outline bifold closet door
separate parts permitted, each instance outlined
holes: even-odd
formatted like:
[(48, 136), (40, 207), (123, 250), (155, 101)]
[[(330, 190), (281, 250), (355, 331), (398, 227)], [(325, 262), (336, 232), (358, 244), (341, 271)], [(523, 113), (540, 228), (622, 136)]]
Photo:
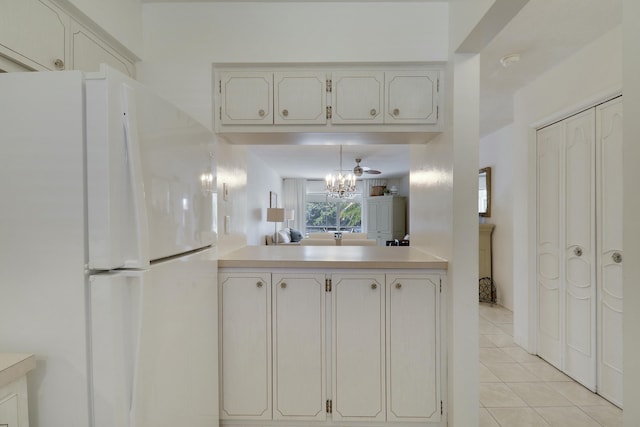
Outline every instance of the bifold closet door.
[(598, 296), (598, 393), (616, 404), (622, 407), (622, 384), (623, 378), (622, 349), (623, 285), (622, 218), (623, 201), (622, 194), (622, 98), (617, 98), (597, 107), (596, 113), (597, 121), (596, 127), (598, 160), (597, 164), (598, 234)]
[(595, 112), (593, 108), (564, 120), (565, 132), (565, 177), (563, 254), (564, 272), (563, 276), (565, 301), (564, 307), (565, 315), (564, 371), (569, 375), (593, 391), (596, 391), (596, 303), (595, 270), (595, 233), (596, 227), (595, 212)]
[(561, 280), (560, 233), (561, 227), (560, 202), (563, 196), (561, 192), (563, 181), (561, 167), (564, 157), (563, 153), (564, 125), (560, 122), (537, 131), (537, 260), (537, 288), (538, 304), (537, 323), (538, 355), (556, 367), (562, 369), (562, 323), (561, 315), (563, 302)]

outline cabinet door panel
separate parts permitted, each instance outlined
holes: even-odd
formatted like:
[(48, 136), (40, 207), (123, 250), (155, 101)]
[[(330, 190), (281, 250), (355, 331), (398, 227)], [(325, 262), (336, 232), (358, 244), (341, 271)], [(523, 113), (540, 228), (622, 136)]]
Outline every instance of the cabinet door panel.
[(385, 344), (384, 331), (384, 275), (376, 275), (332, 274), (333, 340), (332, 375), (333, 379), (333, 420), (341, 420), (362, 421), (385, 420), (385, 375), (384, 348)]
[(276, 72), (274, 76), (275, 102), (275, 124), (326, 124), (326, 72)]
[(621, 172), (623, 155), (622, 144), (622, 126), (623, 120), (622, 99), (618, 98), (596, 108), (596, 141), (598, 160), (596, 166), (598, 205), (598, 248), (597, 263), (599, 267), (598, 286), (598, 316), (600, 323), (598, 330), (598, 387), (599, 393), (617, 405), (622, 405), (623, 364), (622, 355), (623, 339), (622, 334), (623, 300), (623, 253), (622, 216), (623, 204), (622, 189), (623, 185)]
[(405, 275), (387, 275), (387, 394), (387, 421), (439, 421), (441, 416), (440, 411), (440, 338), (439, 332), (440, 318), (439, 310), (440, 286), (440, 276)]
[(309, 420), (326, 420), (325, 403), (326, 399), (325, 342), (325, 281), (324, 274), (273, 274), (273, 320), (274, 364), (273, 370), (274, 380), (274, 419)]
[(385, 73), (385, 123), (430, 124), (436, 124), (438, 119), (438, 94), (438, 71), (413, 71), (411, 72), (389, 72)]
[(269, 72), (231, 72), (229, 73), (221, 73), (219, 82), (220, 102), (219, 120), (224, 124), (236, 124), (240, 125), (263, 124), (268, 125), (273, 124), (273, 75)]
[[(46, 0), (3, 0), (0, 4), (0, 52), (30, 67), (40, 70), (52, 70), (63, 69), (66, 58), (66, 35), (68, 23), (68, 17)], [(62, 61), (60, 66), (56, 66), (57, 60)]]
[(246, 274), (221, 274), (219, 279), (220, 293), (220, 335), (221, 351), (220, 366), (221, 391), (220, 414), (222, 419), (271, 419), (271, 306), (270, 277), (269, 273)]
[(384, 107), (384, 72), (355, 71), (351, 72), (332, 72), (332, 124), (352, 124), (383, 123), (384, 116), (382, 111)]

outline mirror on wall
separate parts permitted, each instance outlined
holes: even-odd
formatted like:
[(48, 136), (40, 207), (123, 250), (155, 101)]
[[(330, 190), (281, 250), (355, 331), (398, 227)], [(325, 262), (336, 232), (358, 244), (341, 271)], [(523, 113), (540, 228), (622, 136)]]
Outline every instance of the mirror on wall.
[(484, 217), (491, 217), (491, 167), (487, 167), (479, 170), (479, 197), (478, 202), (479, 216)]

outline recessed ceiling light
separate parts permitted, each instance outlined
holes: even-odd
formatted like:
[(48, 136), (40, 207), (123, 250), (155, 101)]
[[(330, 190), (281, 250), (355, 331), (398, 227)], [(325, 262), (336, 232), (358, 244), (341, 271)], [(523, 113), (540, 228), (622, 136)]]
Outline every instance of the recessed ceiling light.
[(506, 68), (519, 61), (520, 59), (520, 54), (518, 53), (512, 53), (514, 54), (510, 54), (506, 55), (500, 59), (500, 64), (501, 62), (502, 66)]

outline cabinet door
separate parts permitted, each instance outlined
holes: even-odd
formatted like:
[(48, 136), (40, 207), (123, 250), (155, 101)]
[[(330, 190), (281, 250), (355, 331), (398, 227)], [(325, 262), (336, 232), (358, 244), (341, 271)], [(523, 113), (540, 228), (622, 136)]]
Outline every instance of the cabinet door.
[(275, 106), (274, 124), (326, 124), (326, 114), (326, 72), (304, 72), (274, 72)]
[(333, 391), (333, 420), (356, 421), (384, 421), (386, 416), (385, 391), (385, 358), (384, 349), (385, 345), (384, 324), (384, 275), (380, 274), (367, 275), (361, 274), (332, 274), (333, 340), (332, 365)]
[(399, 274), (386, 277), (387, 293), (387, 421), (439, 421), (441, 416), (440, 377), (440, 315), (439, 311), (440, 295), (440, 277), (436, 275), (421, 275)]
[(271, 287), (269, 273), (225, 273), (219, 275), (220, 303), (220, 343), (221, 347), (220, 368), (221, 393), (220, 414), (221, 419), (245, 419), (249, 420), (268, 419), (272, 418), (271, 395)]
[(369, 71), (354, 71), (350, 72), (332, 72), (332, 114), (331, 123), (336, 124), (360, 124), (383, 123), (384, 116), (382, 111), (384, 106), (384, 73)]
[(98, 71), (101, 63), (105, 63), (114, 68), (131, 77), (134, 77), (134, 69), (133, 64), (125, 59), (94, 34), (73, 20), (71, 23), (72, 33), (72, 65), (73, 69), (85, 71)]
[(326, 420), (325, 404), (326, 400), (325, 327), (325, 274), (291, 274), (272, 274), (273, 290), (273, 376), (274, 404), (273, 419), (310, 420)]
[(622, 99), (618, 98), (600, 106), (596, 109), (597, 183), (598, 227), (597, 254), (598, 276), (598, 309), (597, 316), (599, 320), (598, 331), (598, 393), (617, 405), (622, 406), (623, 362), (622, 356), (623, 342), (622, 331), (623, 323), (623, 252), (622, 217), (623, 205), (622, 188), (623, 184), (621, 171), (623, 155), (622, 146), (622, 124), (623, 120)]
[(66, 53), (66, 37), (68, 25), (68, 16), (45, 0), (2, 0), (0, 4), (0, 53), (36, 70), (58, 70), (65, 69)]
[(256, 124), (273, 125), (273, 74), (269, 72), (230, 72), (228, 73), (221, 73), (219, 82), (220, 102), (219, 120), (223, 124), (252, 125)]
[(0, 399), (0, 426), (13, 427), (21, 427), (18, 423), (18, 395), (14, 393), (4, 396)]
[(399, 72), (385, 72), (386, 100), (384, 123), (436, 124), (438, 120), (438, 71), (399, 71)]

